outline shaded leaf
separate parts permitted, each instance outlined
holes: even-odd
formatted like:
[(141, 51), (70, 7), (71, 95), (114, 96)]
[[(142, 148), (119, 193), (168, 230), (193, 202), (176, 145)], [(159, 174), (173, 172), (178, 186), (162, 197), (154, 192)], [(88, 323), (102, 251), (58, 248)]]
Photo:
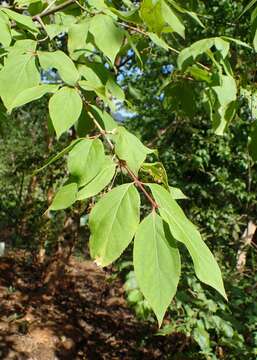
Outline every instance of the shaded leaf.
[(70, 152), (68, 158), (68, 169), (73, 178), (74, 178), (80, 187), (90, 182), (101, 170), (105, 160), (104, 148), (102, 142), (98, 139), (93, 140), (89, 139), (84, 139), (74, 146)]
[(77, 198), (79, 200), (87, 199), (88, 198), (96, 195), (104, 189), (111, 181), (115, 173), (116, 164), (108, 157), (107, 157), (100, 171), (96, 176), (96, 177), (81, 189), (79, 190)]
[(39, 51), (38, 54), (40, 64), (42, 68), (46, 70), (53, 69), (53, 68), (57, 69), (59, 74), (63, 81), (70, 85), (75, 85), (76, 83), (79, 79), (79, 73), (71, 59), (63, 52), (59, 50), (58, 50), (54, 52), (45, 52)]
[(208, 333), (203, 327), (197, 326), (193, 331), (193, 336), (195, 340), (198, 344), (203, 352), (207, 352), (207, 353), (211, 351), (210, 344), (210, 338)]
[(33, 172), (33, 175), (35, 175), (40, 172), (53, 163), (62, 157), (68, 152), (79, 142), (84, 139), (77, 139), (73, 141), (70, 144), (62, 150), (60, 152), (49, 159), (47, 161), (43, 166), (37, 169)]
[(257, 121), (255, 121), (252, 126), (252, 130), (250, 136), (250, 141), (249, 148), (251, 156), (255, 162), (256, 160), (257, 162)]

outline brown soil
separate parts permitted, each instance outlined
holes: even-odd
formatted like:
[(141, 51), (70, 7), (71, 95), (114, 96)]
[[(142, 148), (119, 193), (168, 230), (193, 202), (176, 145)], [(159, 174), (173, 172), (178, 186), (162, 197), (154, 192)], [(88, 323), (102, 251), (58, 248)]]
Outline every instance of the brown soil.
[[(43, 272), (31, 261), (27, 254), (20, 253), (18, 257), (16, 252), (15, 257), (10, 254), (8, 257), (0, 258), (0, 359), (11, 360), (32, 360), (87, 359), (91, 360), (104, 359), (174, 359), (173, 354), (178, 353), (186, 346), (187, 341), (183, 335), (177, 334), (167, 337), (156, 336), (157, 327), (146, 322), (138, 321), (125, 303), (122, 284), (120, 280), (108, 281), (109, 275), (90, 261), (79, 261), (74, 258), (71, 259), (64, 278), (52, 296), (46, 294), (40, 281)], [(185, 359), (182, 355), (179, 359)]]

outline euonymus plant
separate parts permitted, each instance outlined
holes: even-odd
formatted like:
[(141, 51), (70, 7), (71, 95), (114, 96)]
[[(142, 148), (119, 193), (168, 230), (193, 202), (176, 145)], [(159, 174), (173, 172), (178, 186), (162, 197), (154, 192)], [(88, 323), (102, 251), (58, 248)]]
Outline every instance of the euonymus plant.
[[(156, 315), (160, 326), (170, 301), (176, 292), (181, 270), (181, 263), (178, 242), (182, 242), (191, 255), (197, 277), (203, 282), (213, 287), (226, 298), (219, 266), (196, 228), (186, 216), (176, 200), (184, 195), (177, 189), (169, 186), (165, 169), (158, 159), (158, 151), (147, 147), (111, 115), (122, 104), (130, 105), (117, 81), (117, 75), (128, 57), (134, 57), (142, 69), (153, 44), (177, 55), (177, 64), (173, 64), (175, 70), (183, 77), (202, 83), (202, 95), (216, 134), (222, 134), (236, 113), (239, 89), (230, 64), (230, 43), (242, 47), (243, 51), (254, 51), (251, 46), (237, 39), (219, 36), (200, 40), (185, 48), (179, 49), (173, 47), (179, 38), (183, 40), (185, 36), (185, 25), (193, 21), (200, 27), (204, 26), (199, 16), (171, 0), (146, 0), (140, 1), (120, 0), (69, 0), (65, 1), (29, 0), (16, 0), (12, 6), (5, 2), (0, 8), (0, 42), (1, 46), (0, 81), (1, 111), (10, 113), (14, 109), (46, 95), (49, 99), (48, 108), (52, 125), (58, 138), (72, 128), (76, 130), (77, 138), (66, 148), (47, 162), (39, 171), (66, 154), (69, 178), (57, 192), (49, 209), (53, 211), (67, 208), (76, 202), (94, 198), (96, 202), (89, 215), (89, 226), (91, 233), (89, 244), (91, 256), (101, 266), (107, 266), (116, 260), (134, 239), (133, 261), (136, 277), (140, 288)], [(252, 28), (255, 50), (256, 40), (257, 9), (252, 13)], [(171, 80), (164, 84), (159, 94), (170, 91)], [(139, 210), (148, 203), (148, 212)], [(252, 146), (256, 153), (253, 145), (257, 130), (255, 125)], [(253, 98), (250, 93), (249, 102)]]

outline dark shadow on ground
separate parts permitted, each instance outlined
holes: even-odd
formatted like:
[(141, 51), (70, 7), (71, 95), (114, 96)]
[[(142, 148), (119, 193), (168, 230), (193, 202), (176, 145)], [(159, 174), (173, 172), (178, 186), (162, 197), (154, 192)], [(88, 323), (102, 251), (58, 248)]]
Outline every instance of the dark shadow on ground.
[(69, 360), (84, 359), (94, 360), (101, 359), (174, 359), (174, 354), (181, 354), (180, 359), (185, 359), (182, 354), (190, 345), (190, 341), (181, 334), (176, 334), (166, 337), (156, 336), (157, 327), (148, 323), (138, 321), (127, 306), (123, 296), (122, 282), (118, 279), (112, 282), (106, 281), (107, 274), (90, 261), (78, 261), (72, 257), (65, 276), (53, 296), (47, 295), (42, 291), (41, 276), (41, 270), (31, 262), (27, 255), (22, 254), (17, 257), (18, 254), (0, 259), (0, 359), (35, 360), (50, 360), (65, 359)]

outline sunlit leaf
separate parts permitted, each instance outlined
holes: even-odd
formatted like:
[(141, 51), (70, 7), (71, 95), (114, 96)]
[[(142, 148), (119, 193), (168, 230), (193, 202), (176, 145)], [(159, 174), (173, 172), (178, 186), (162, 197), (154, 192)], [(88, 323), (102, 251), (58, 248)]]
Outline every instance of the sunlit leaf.
[(64, 87), (59, 90), (50, 98), (49, 105), (49, 113), (53, 123), (54, 128), (58, 137), (69, 129), (78, 119), (80, 115), (82, 108), (82, 101), (80, 96), (76, 90), (68, 87)]
[(133, 260), (137, 281), (142, 292), (155, 313), (160, 327), (167, 308), (175, 294), (180, 276), (180, 256), (176, 244), (169, 231), (167, 224), (164, 223), (160, 216), (153, 212), (140, 223), (135, 237), (134, 244)]
[(187, 248), (192, 258), (197, 277), (203, 282), (213, 287), (222, 295), (226, 298), (226, 295), (219, 267), (213, 255), (205, 243), (202, 239), (200, 234), (196, 228), (187, 218), (182, 210), (168, 191), (161, 186), (156, 184), (148, 184), (159, 207), (160, 214), (164, 221), (168, 223), (172, 234), (175, 239), (183, 243)]
[(130, 243), (137, 229), (139, 222), (139, 213), (140, 199), (137, 191), (133, 184), (129, 183), (130, 184), (124, 184), (115, 188), (102, 197), (94, 207), (90, 214), (89, 221), (89, 225), (91, 233), (90, 242), (90, 249), (91, 257), (101, 266), (107, 266), (117, 259)]
[(110, 16), (104, 14), (100, 14), (93, 17), (90, 23), (90, 27), (89, 32), (94, 36), (94, 40), (96, 45), (103, 54), (107, 56), (113, 64), (118, 53), (122, 45), (124, 36), (122, 30), (118, 28), (115, 24), (113, 20)]
[(116, 131), (115, 136), (115, 151), (119, 158), (127, 163), (129, 168), (136, 174), (141, 166), (145, 160), (147, 155), (154, 152), (154, 150), (150, 149), (143, 145), (141, 141), (134, 135), (129, 132), (123, 127), (119, 126)]
[(76, 201), (77, 191), (78, 188), (76, 183), (70, 183), (63, 185), (57, 192), (50, 207), (49, 206), (49, 210), (55, 210), (53, 211), (64, 209), (70, 206)]

